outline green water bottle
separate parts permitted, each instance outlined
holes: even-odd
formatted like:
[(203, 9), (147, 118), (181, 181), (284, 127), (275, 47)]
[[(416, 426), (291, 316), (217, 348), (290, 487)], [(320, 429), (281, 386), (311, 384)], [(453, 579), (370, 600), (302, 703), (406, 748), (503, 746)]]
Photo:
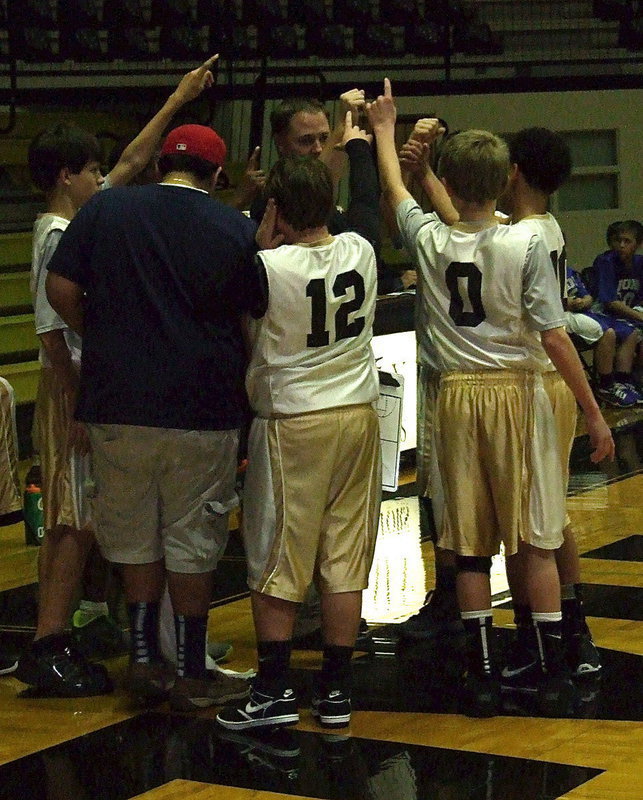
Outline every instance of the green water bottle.
[(42, 483), (40, 465), (33, 465), (27, 474), (25, 481), (25, 488), (23, 496), (23, 510), (25, 525), (25, 540), (27, 545), (41, 545), (44, 538), (44, 517), (41, 487)]

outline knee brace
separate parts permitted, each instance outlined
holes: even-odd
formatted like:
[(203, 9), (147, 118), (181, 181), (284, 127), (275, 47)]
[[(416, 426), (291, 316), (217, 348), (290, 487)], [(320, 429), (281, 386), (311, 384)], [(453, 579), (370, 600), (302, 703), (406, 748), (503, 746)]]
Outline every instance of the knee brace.
[(437, 531), (435, 523), (431, 498), (425, 497), (419, 497), (420, 528), (421, 538), (429, 540), (435, 544), (437, 543)]
[(474, 572), (489, 575), (492, 561), (491, 557), (464, 556), (456, 555), (456, 567), (458, 572)]

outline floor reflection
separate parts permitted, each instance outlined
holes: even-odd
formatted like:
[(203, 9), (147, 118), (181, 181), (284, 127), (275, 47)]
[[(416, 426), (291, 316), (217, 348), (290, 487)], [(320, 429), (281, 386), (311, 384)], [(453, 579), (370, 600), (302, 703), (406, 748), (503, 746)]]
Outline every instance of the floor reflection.
[(506, 800), (549, 800), (567, 792), (598, 774), (599, 770), (504, 757), (334, 735), (288, 730), (275, 733), (253, 734), (222, 732), (211, 719), (193, 719), (150, 713), (109, 729), (0, 768), (2, 797), (28, 797), (32, 800), (122, 800), (177, 778), (272, 791), (279, 794), (343, 800)]

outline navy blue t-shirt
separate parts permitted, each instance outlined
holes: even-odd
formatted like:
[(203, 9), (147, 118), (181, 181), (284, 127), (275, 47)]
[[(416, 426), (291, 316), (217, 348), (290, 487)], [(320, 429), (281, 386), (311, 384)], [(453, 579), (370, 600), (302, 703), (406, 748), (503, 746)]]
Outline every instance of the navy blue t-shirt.
[(259, 287), (254, 259), (256, 225), (239, 212), (196, 190), (175, 186), (151, 185), (139, 187), (115, 188), (97, 194), (72, 220), (49, 264), (49, 269), (83, 287), (85, 294), (83, 349), (77, 417), (82, 421), (185, 429), (216, 430), (235, 428), (242, 423), (246, 409), (244, 382), (246, 359), (240, 324), (241, 313), (256, 306)]

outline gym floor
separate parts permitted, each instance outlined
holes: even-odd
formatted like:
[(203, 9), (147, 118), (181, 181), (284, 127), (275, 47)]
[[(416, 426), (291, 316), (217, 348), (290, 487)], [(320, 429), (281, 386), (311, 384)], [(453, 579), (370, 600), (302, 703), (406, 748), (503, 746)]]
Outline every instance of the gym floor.
[[(643, 410), (608, 412), (617, 445), (617, 458), (611, 465), (597, 466), (589, 463), (587, 439), (580, 424), (573, 454), (568, 506), (581, 554), (588, 621), (603, 662), (602, 680), (582, 685), (576, 716), (568, 719), (539, 719), (529, 704), (508, 704), (502, 716), (481, 720), (459, 715), (456, 691), (458, 656), (445, 641), (397, 649), (396, 623), (373, 625), (371, 638), (354, 658), (354, 711), (349, 728), (331, 734), (317, 727), (308, 710), (312, 672), (321, 661), (312, 636), (298, 640), (292, 662), (301, 709), (301, 723), (274, 736), (233, 734), (217, 727), (214, 707), (190, 716), (170, 713), (164, 705), (142, 713), (130, 708), (121, 687), (109, 696), (71, 700), (19, 696), (25, 686), (10, 675), (0, 678), (0, 799), (5, 800), (124, 800), (139, 796), (155, 800), (243, 800), (284, 797), (392, 800), (527, 800), (637, 800), (643, 796), (643, 570)], [(25, 546), (22, 525), (0, 529), (0, 647), (16, 653), (34, 633), (37, 548)], [(241, 671), (255, 666), (254, 633), (244, 576), (245, 566), (239, 535), (234, 531), (218, 572), (217, 593), (210, 617), (210, 637), (233, 642), (234, 650), (225, 667)], [(494, 609), (494, 623), (503, 642), (510, 636), (512, 614), (502, 603)], [(118, 686), (122, 683), (127, 660), (123, 657), (106, 662)], [(427, 587), (433, 580), (431, 548), (421, 543)], [(400, 494), (413, 495), (412, 469)]]

